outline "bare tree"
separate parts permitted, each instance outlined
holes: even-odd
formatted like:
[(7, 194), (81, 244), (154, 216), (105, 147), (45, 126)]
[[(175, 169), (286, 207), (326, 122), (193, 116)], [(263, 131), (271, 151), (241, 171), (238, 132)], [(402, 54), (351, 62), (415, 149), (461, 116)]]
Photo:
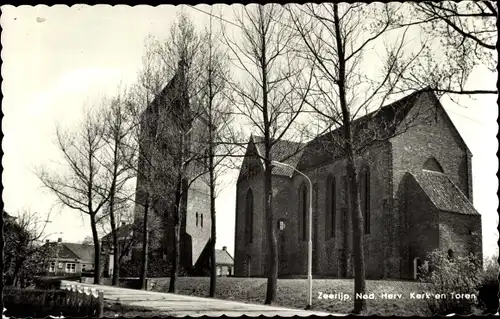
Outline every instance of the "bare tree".
[(39, 275), (45, 272), (47, 268), (47, 262), (52, 253), (51, 247), (43, 244), (50, 234), (44, 232), (49, 221), (50, 213), (44, 220), (38, 213), (25, 209), (18, 213), (16, 218), (3, 211), (4, 227), (4, 245), (3, 254), (4, 258), (3, 269), (3, 273), (5, 280), (5, 285), (20, 285), (23, 289), (28, 281), (32, 280), (34, 276)]
[(204, 163), (204, 168), (208, 173), (207, 183), (210, 189), (210, 212), (211, 220), (210, 253), (210, 282), (209, 297), (215, 297), (217, 272), (216, 265), (216, 211), (215, 202), (220, 185), (218, 178), (226, 169), (226, 161), (233, 153), (234, 145), (230, 145), (234, 135), (231, 123), (231, 110), (227, 102), (225, 91), (227, 87), (225, 82), (229, 75), (229, 70), (227, 62), (228, 58), (226, 52), (221, 49), (220, 32), (214, 30), (211, 18), (208, 26), (203, 34), (201, 47), (205, 55), (199, 57), (200, 75), (195, 82), (200, 87), (196, 102), (202, 111), (200, 116), (206, 123), (207, 133), (197, 137), (195, 142), (200, 146), (196, 148), (205, 152), (199, 154)]
[[(347, 188), (347, 197), (351, 218), (353, 246), (352, 251), (354, 263), (354, 313), (361, 313), (366, 307), (365, 299), (357, 297), (365, 293), (365, 277), (363, 212), (360, 203), (360, 177), (357, 161), (365, 147), (389, 136), (379, 134), (374, 126), (363, 128), (363, 123), (356, 121), (357, 117), (378, 109), (394, 91), (396, 86), (422, 51), (408, 52), (404, 50), (407, 40), (407, 28), (391, 38), (392, 43), (388, 44), (385, 58), (380, 58), (379, 63), (371, 57), (372, 66), (378, 66), (372, 75), (363, 61), (376, 43), (380, 44), (394, 23), (397, 10), (389, 5), (343, 4), (311, 4), (289, 7), (294, 27), (300, 35), (306, 47), (304, 54), (317, 65), (317, 70), (314, 74), (314, 90), (311, 95), (316, 97), (311, 106), (328, 127), (337, 129), (327, 136), (334, 141), (335, 154), (339, 153), (346, 158)], [(395, 123), (376, 123), (375, 126), (386, 125), (395, 125)], [(344, 251), (344, 258), (349, 259), (350, 252)]]
[(135, 232), (139, 235), (142, 245), (141, 268), (140, 275), (141, 289), (146, 289), (146, 280), (148, 269), (148, 259), (150, 252), (150, 233), (156, 229), (151, 229), (152, 210), (156, 203), (158, 193), (165, 192), (159, 189), (164, 183), (156, 184), (154, 172), (162, 169), (161, 162), (153, 160), (157, 152), (156, 143), (157, 111), (160, 106), (159, 97), (166, 83), (167, 72), (161, 60), (156, 57), (156, 39), (148, 37), (145, 42), (145, 53), (142, 60), (142, 67), (139, 72), (137, 81), (130, 90), (128, 109), (133, 124), (132, 137), (129, 141), (128, 147), (130, 152), (136, 155), (129, 158), (129, 168), (135, 175), (137, 179), (137, 186), (135, 196), (132, 200), (135, 204), (134, 216)]
[(438, 93), (465, 94), (498, 94), (498, 90), (492, 87), (482, 88), (467, 87), (467, 79), (474, 68), (481, 65), (487, 67), (491, 72), (495, 72), (498, 59), (496, 45), (498, 34), (497, 24), (498, 8), (496, 2), (488, 1), (465, 1), (461, 2), (447, 1), (437, 2), (425, 1), (420, 2), (401, 4), (400, 14), (393, 28), (398, 28), (410, 26), (414, 27), (421, 37), (427, 37), (432, 39), (432, 45), (425, 49), (419, 63), (412, 66), (412, 71), (405, 75), (403, 83), (405, 88), (428, 87)]
[[(194, 181), (205, 173), (197, 163), (200, 159), (199, 152), (194, 152), (191, 147), (194, 133), (198, 134), (200, 108), (196, 105), (194, 97), (198, 94), (199, 87), (195, 85), (198, 69), (196, 58), (200, 48), (200, 40), (192, 23), (185, 14), (180, 14), (171, 28), (168, 38), (164, 41), (153, 39), (147, 46), (147, 51), (138, 84), (135, 90), (136, 102), (134, 103), (137, 122), (138, 167), (137, 171), (138, 185), (138, 195), (135, 201), (143, 203), (144, 210), (143, 227), (145, 236), (149, 235), (147, 211), (152, 209), (163, 217), (172, 250), (168, 254), (171, 258), (171, 277), (169, 291), (174, 292), (180, 265), (180, 230), (187, 192)], [(147, 249), (143, 249), (143, 260), (147, 259)], [(143, 283), (145, 279), (145, 270), (141, 276)], [(150, 241), (146, 239), (142, 242), (145, 246)]]
[(234, 64), (235, 68), (242, 71), (243, 77), (239, 82), (229, 79), (228, 84), (230, 89), (234, 91), (230, 99), (235, 108), (234, 114), (246, 121), (263, 136), (262, 142), (265, 151), (261, 159), (264, 163), (264, 182), (266, 231), (269, 250), (267, 289), (265, 303), (269, 304), (276, 300), (278, 265), (277, 238), (275, 233), (272, 200), (272, 160), (281, 160), (272, 157), (273, 147), (282, 140), (289, 137), (299, 141), (303, 134), (297, 130), (295, 124), (298, 116), (305, 110), (307, 96), (311, 86), (312, 74), (312, 67), (307, 60), (301, 59), (297, 47), (301, 43), (295, 32), (286, 26), (288, 15), (286, 10), (282, 6), (274, 4), (266, 5), (249, 5), (243, 8), (239, 14), (234, 15), (241, 33), (241, 41), (233, 40), (224, 32), (224, 40), (234, 58)]
[(130, 114), (126, 92), (122, 93), (121, 92), (106, 104), (102, 114), (103, 128), (103, 140), (105, 144), (102, 150), (102, 156), (98, 159), (101, 164), (107, 171), (107, 177), (109, 185), (105, 197), (109, 198), (109, 202), (106, 211), (111, 228), (111, 232), (113, 256), (113, 264), (112, 285), (117, 285), (119, 276), (120, 260), (119, 244), (116, 230), (121, 220), (116, 220), (116, 212), (123, 209), (129, 196), (127, 187), (127, 183), (133, 176), (129, 166), (130, 160), (134, 155), (129, 146), (132, 138), (132, 132), (134, 123), (130, 118)]
[(44, 167), (36, 168), (36, 174), (46, 189), (56, 196), (60, 204), (81, 213), (89, 216), (94, 246), (94, 262), (95, 266), (94, 283), (100, 284), (100, 239), (98, 234), (97, 225), (103, 217), (101, 211), (109, 199), (109, 192), (106, 196), (107, 183), (105, 169), (99, 161), (104, 143), (102, 126), (94, 110), (87, 108), (82, 121), (75, 131), (64, 130), (58, 127), (56, 133), (56, 144), (62, 156), (62, 162), (58, 163), (57, 168), (51, 169)]

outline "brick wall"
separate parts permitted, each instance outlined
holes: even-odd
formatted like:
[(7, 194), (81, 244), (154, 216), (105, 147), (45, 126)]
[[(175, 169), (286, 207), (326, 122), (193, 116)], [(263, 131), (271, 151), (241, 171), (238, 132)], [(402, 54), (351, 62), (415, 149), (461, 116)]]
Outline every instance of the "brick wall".
[(422, 261), (426, 260), (426, 255), (439, 247), (439, 231), (438, 212), (428, 197), (420, 187), (412, 175), (406, 173), (401, 184), (399, 204), (400, 202), (400, 210), (403, 216), (401, 227), (400, 239), (401, 247), (401, 277), (407, 279), (413, 279), (413, 260), (418, 257)]
[(472, 194), (472, 181), (470, 159), (467, 162), (467, 150), (463, 141), (457, 133), (452, 127), (453, 125), (442, 107), (436, 103), (435, 99), (423, 94), (418, 100), (408, 116), (412, 120), (411, 125), (415, 126), (391, 139), (393, 154), (393, 168), (394, 172), (393, 183), (396, 187), (398, 185), (405, 172), (417, 172), (421, 170), (426, 160), (433, 156), (438, 161), (444, 171), (464, 194)]
[(453, 250), (455, 256), (467, 256), (471, 252), (478, 256), (482, 256), (482, 239), (481, 216), (477, 215), (467, 215), (441, 211), (439, 214), (439, 248), (446, 250), (451, 249)]

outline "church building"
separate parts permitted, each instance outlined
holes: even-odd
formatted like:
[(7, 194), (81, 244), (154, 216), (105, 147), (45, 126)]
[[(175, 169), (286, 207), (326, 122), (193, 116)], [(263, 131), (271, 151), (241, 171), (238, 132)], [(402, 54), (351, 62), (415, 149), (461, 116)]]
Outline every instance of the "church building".
[[(417, 268), (425, 262), (427, 254), (436, 249), (444, 249), (452, 256), (482, 255), (482, 240), (481, 217), (473, 206), (472, 174), (471, 167), (472, 154), (434, 93), (423, 89), (353, 121), (353, 131), (364, 233), (364, 252), (367, 278), (417, 279)], [(311, 199), (313, 208), (312, 227), (313, 258), (312, 263), (313, 277), (349, 278), (353, 276), (353, 250), (351, 217), (347, 196), (346, 161), (341, 148), (342, 138), (340, 128), (319, 136), (307, 143), (299, 143), (283, 140), (276, 141), (271, 152), (272, 160), (288, 164), (293, 168), (274, 166), (272, 183), (274, 223), (278, 242), (279, 278), (307, 275), (308, 208)], [(251, 135), (237, 182), (237, 189), (234, 263), (236, 276), (266, 277), (268, 268), (268, 242), (266, 228), (263, 157), (264, 153), (263, 137)], [(305, 174), (312, 180), (312, 200), (310, 196), (310, 184), (295, 169)]]
[[(187, 166), (182, 181), (182, 196), (180, 200), (182, 209), (180, 216), (180, 264), (181, 272), (192, 272), (195, 264), (208, 243), (211, 229), (209, 187), (202, 177), (205, 171), (205, 165), (199, 154), (205, 154), (205, 147), (201, 141), (207, 130), (207, 122), (196, 108), (198, 106), (189, 104), (185, 75), (186, 68), (181, 61), (175, 75), (149, 105), (141, 115), (141, 133), (134, 217), (136, 225), (140, 225), (144, 219), (144, 207), (149, 204), (150, 249), (153, 254), (167, 262), (171, 261), (174, 252), (175, 217), (174, 216), (178, 175), (182, 164)], [(142, 242), (136, 246), (133, 259), (141, 259)]]

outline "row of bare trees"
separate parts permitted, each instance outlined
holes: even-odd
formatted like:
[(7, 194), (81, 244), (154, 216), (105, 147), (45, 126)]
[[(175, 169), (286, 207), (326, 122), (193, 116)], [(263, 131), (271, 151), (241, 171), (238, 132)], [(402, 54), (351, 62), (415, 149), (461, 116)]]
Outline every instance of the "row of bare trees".
[[(274, 228), (272, 178), (273, 149), (284, 139), (303, 143), (309, 136), (340, 129), (339, 150), (347, 160), (348, 194), (353, 232), (355, 294), (364, 294), (365, 288), (362, 217), (356, 162), (362, 147), (355, 142), (360, 139), (352, 124), (357, 117), (379, 109), (385, 102), (404, 94), (425, 88), (439, 93), (467, 94), (498, 93), (491, 88), (471, 88), (466, 86), (467, 77), (480, 63), (490, 67), (496, 63), (492, 32), (497, 11), (496, 3), (482, 2), (477, 4), (446, 2), (439, 4), (425, 2), (416, 4), (342, 4), (330, 3), (281, 6), (276, 4), (240, 6), (230, 21), (213, 11), (206, 13), (211, 22), (200, 32), (185, 14), (180, 14), (165, 41), (148, 38), (142, 67), (135, 85), (105, 103), (98, 111), (88, 111), (76, 133), (57, 132), (57, 143), (64, 159), (56, 171), (39, 170), (38, 175), (45, 186), (53, 192), (64, 205), (89, 216), (95, 250), (95, 283), (99, 283), (100, 248), (97, 225), (102, 219), (110, 223), (113, 243), (114, 265), (113, 284), (118, 281), (119, 259), (116, 214), (132, 202), (136, 207), (136, 219), (141, 219), (142, 253), (141, 283), (144, 289), (146, 281), (152, 216), (160, 216), (170, 221), (174, 228), (169, 292), (175, 292), (180, 260), (180, 230), (185, 194), (194, 183), (202, 182), (209, 186), (211, 225), (211, 269), (210, 296), (215, 296), (216, 278), (215, 256), (216, 234), (216, 199), (220, 177), (227, 167), (234, 167), (233, 160), (241, 155), (246, 142), (237, 128), (242, 127), (261, 136), (263, 152), (258, 154), (263, 163), (266, 229), (269, 252), (266, 304), (276, 301), (278, 266), (277, 242)], [(355, 299), (354, 312), (359, 313), (366, 307), (364, 299)], [(134, 177), (141, 186), (134, 197), (129, 186)], [(176, 86), (170, 89), (176, 94), (164, 94), (166, 84)], [(460, 39), (450, 38), (456, 33)]]

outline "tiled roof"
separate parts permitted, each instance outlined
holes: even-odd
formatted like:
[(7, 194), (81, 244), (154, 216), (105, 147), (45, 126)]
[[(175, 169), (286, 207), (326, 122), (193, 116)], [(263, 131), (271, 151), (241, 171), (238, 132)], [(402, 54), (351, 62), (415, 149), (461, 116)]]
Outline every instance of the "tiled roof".
[[(274, 143), (271, 149), (271, 159), (277, 161), (287, 164), (295, 168), (297, 165), (301, 157), (306, 144), (294, 142), (286, 140), (279, 140)], [(291, 176), (294, 172), (292, 168), (287, 167), (283, 166), (273, 166), (272, 171), (274, 175), (278, 175)], [(252, 136), (255, 145), (260, 156), (263, 157), (265, 154), (264, 138), (260, 136)]]
[(63, 243), (64, 247), (65, 246), (81, 259), (83, 261), (93, 262), (94, 258), (94, 247), (95, 246), (86, 244), (70, 243)]
[[(132, 224), (126, 224), (121, 226), (116, 229), (117, 235), (118, 238), (127, 237), (133, 231), (134, 225)], [(102, 241), (106, 241), (111, 240), (111, 232), (102, 237)]]
[(432, 202), (439, 210), (452, 212), (469, 215), (479, 215), (467, 197), (463, 193), (445, 174), (438, 172), (423, 170), (419, 173), (413, 175), (415, 179)]
[(57, 258), (72, 259), (77, 259), (89, 262), (93, 262), (94, 258), (94, 247), (93, 245), (73, 243), (59, 242), (53, 242), (48, 244), (56, 249)]
[(220, 249), (216, 249), (216, 264), (231, 265), (235, 264), (234, 263), (234, 260), (230, 254), (226, 251)]
[[(375, 111), (365, 115), (352, 121), (352, 128), (354, 141), (354, 145), (365, 145), (375, 138), (385, 138), (393, 135), (399, 126), (424, 90), (413, 93), (391, 104), (382, 107)], [(298, 170), (305, 170), (322, 164), (342, 155), (339, 149), (342, 139), (342, 126), (317, 137), (309, 142), (298, 165)]]

